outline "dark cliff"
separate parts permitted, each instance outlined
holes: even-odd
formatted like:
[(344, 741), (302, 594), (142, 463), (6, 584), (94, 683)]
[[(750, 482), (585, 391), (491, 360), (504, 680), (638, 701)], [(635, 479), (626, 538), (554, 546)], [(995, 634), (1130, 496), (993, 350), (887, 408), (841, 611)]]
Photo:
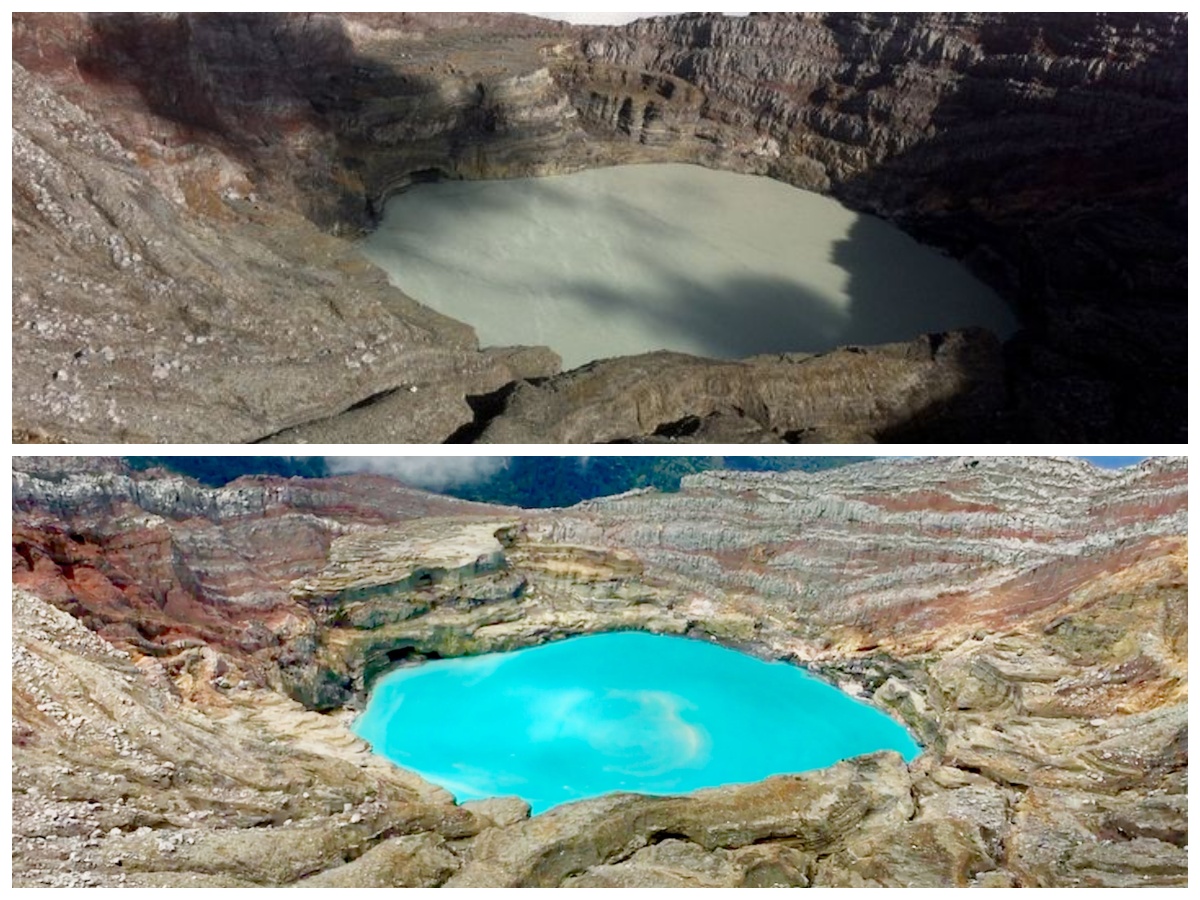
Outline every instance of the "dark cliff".
[[(709, 117), (776, 142), (779, 157), (767, 171), (792, 183), (828, 190), (853, 206), (888, 216), (914, 235), (963, 259), (1020, 308), (1027, 330), (1009, 349), (1010, 374), (1019, 407), (1033, 417), (1035, 431), (1089, 441), (1109, 431), (1184, 440), (1186, 349), (1187, 25), (1185, 15), (834, 14), (830, 15), (754, 15), (743, 19), (688, 17), (643, 21), (584, 43), (588, 58), (632, 69), (667, 73), (696, 85), (717, 102)], [(1163, 430), (1166, 408), (1175, 423)]]

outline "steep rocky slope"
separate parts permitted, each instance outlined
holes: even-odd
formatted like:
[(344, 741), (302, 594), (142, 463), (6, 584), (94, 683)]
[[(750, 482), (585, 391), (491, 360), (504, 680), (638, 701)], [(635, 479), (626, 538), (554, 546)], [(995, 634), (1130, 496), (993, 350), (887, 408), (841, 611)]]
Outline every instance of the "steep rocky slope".
[[(795, 184), (830, 191), (858, 208), (881, 212), (921, 239), (945, 248), (995, 284), (1025, 316), (1027, 333), (1008, 348), (1009, 376), (1018, 408), (1031, 417), (1035, 432), (1066, 433), (1085, 439), (1112, 429), (1171, 434), (1155, 421), (1171, 404), (1180, 411), (1187, 346), (1171, 334), (1185, 307), (1186, 247), (1186, 18), (1181, 16), (1091, 15), (992, 16), (973, 14), (815, 14), (714, 20), (697, 16), (643, 21), (586, 42), (586, 56), (598, 66), (664, 72), (698, 86), (712, 105), (707, 115), (725, 128), (753, 128), (777, 156), (764, 170)], [(1077, 420), (1071, 429), (1045, 420), (1069, 411)], [(1138, 398), (1157, 397), (1153, 413)]]
[[(363, 475), (314, 481), (246, 478), (215, 491), (162, 472), (133, 473), (115, 461), (20, 459), (14, 475), (14, 883), (546, 885), (1132, 885), (1187, 882), (1187, 461), (1160, 459), (1114, 473), (1069, 459), (945, 459), (871, 462), (818, 474), (716, 473), (688, 477), (680, 494), (633, 493), (560, 510), (525, 511), (451, 501)], [(668, 799), (615, 794), (530, 817), (519, 800), (455, 806), (447, 794), (370, 756), (346, 726), (376, 676), (399, 663), (530, 645), (570, 635), (633, 628), (718, 641), (770, 659), (789, 659), (906, 720), (926, 749), (910, 766), (888, 752), (845, 762), (828, 770)]]
[[(736, 20), (707, 15), (648, 20), (620, 29), (577, 29), (515, 15), (34, 15), (14, 16), (14, 429), (19, 440), (731, 440), (764, 441), (931, 439), (1182, 440), (1186, 433), (1186, 17), (1177, 15), (758, 15)], [(386, 198), (418, 179), (506, 177), (646, 161), (684, 161), (769, 175), (881, 214), (974, 267), (1021, 311), (1026, 330), (1002, 350), (990, 335), (968, 331), (892, 347), (730, 363), (650, 355), (557, 374), (558, 360), (544, 349), (478, 351), (471, 330), (423, 308), (394, 289), (343, 240), (371, 226)]]

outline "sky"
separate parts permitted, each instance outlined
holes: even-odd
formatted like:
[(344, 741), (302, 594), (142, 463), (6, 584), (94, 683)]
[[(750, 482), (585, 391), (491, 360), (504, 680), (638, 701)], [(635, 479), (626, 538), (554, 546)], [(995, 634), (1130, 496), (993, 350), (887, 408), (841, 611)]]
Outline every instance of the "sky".
[(1102, 468), (1118, 468), (1138, 463), (1147, 458), (1144, 456), (1111, 456), (1107, 457), (1095, 456), (1085, 456), (1080, 457)]

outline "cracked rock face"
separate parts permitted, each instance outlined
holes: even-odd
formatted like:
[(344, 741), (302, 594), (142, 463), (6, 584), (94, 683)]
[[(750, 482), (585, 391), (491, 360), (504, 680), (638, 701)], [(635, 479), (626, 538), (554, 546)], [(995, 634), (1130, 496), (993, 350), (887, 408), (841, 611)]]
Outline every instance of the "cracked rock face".
[[(318, 480), (246, 478), (216, 490), (158, 471), (134, 473), (117, 461), (21, 459), (13, 476), (13, 884), (415, 886), (1185, 885), (1187, 876), (1187, 460), (1162, 458), (1113, 472), (1071, 459), (925, 459), (869, 462), (817, 474), (709, 473), (687, 478), (679, 494), (634, 493), (557, 510), (524, 511), (439, 498), (369, 475)], [(716, 641), (768, 659), (788, 659), (907, 722), (925, 748), (910, 765), (886, 751), (822, 770), (665, 798), (620, 793), (567, 805), (533, 818), (519, 799), (454, 804), (448, 793), (372, 755), (347, 727), (374, 679), (399, 663), (520, 647), (612, 629), (640, 629)]]
[[(356, 442), (681, 440), (766, 442), (927, 440), (1179, 441), (1186, 440), (1186, 17), (1181, 15), (766, 14), (730, 19), (708, 14), (652, 19), (617, 29), (580, 29), (517, 15), (393, 14), (19, 14), (13, 19), (14, 435), (18, 441)], [(347, 240), (373, 225), (386, 198), (422, 179), (535, 176), (610, 164), (686, 162), (774, 177), (885, 216), (916, 237), (963, 260), (1021, 313), (1025, 329), (1002, 348), (991, 334), (968, 330), (887, 346), (727, 363), (655, 353), (567, 371), (547, 348), (479, 348), (472, 330), (406, 298)]]

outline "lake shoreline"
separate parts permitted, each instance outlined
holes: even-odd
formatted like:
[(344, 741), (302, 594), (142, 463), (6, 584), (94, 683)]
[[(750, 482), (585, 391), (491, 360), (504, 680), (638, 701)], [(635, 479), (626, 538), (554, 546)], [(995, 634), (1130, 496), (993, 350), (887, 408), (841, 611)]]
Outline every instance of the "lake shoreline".
[(597, 360), (665, 349), (715, 359), (738, 359), (766, 353), (817, 353), (848, 345), (876, 345), (978, 324), (1004, 340), (1017, 330), (1018, 320), (1004, 301), (957, 262), (877, 217), (856, 213), (831, 198), (766, 178), (683, 164), (641, 164), (593, 169), (566, 175), (486, 181), (443, 181), (414, 184), (388, 202), (378, 228), (358, 245), (363, 254), (386, 271), (393, 284), (423, 304), (475, 328), (484, 346), (545, 345), (559, 353), (567, 370)]

